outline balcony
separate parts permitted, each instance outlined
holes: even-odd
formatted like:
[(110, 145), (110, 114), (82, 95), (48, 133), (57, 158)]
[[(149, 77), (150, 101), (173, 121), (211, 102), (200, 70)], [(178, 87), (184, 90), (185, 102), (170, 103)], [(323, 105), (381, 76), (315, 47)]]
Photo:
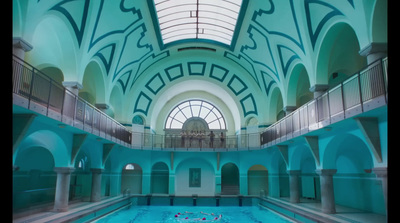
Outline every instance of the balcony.
[(376, 61), (357, 73), (353, 75), (335, 87), (329, 90), (317, 98), (310, 101), (267, 128), (261, 134), (261, 141), (262, 147), (269, 147), (291, 139), (325, 127), (329, 125), (360, 114), (374, 109), (383, 106), (387, 105), (388, 99), (387, 83), (388, 79), (388, 57)]
[(182, 140), (179, 135), (166, 135), (139, 133), (133, 132), (92, 105), (63, 87), (31, 65), (17, 57), (13, 55), (13, 73), (12, 77), (13, 91), (13, 104), (64, 123), (68, 125), (113, 142), (122, 146), (133, 149), (169, 151), (193, 151), (216, 152), (251, 150), (257, 150), (269, 147), (322, 128), (334, 123), (386, 105), (388, 97), (387, 87), (388, 73), (388, 59), (386, 58), (376, 61), (317, 98), (310, 101), (272, 125), (265, 129), (262, 133), (246, 134), (241, 134), (225, 137), (222, 142), (217, 135), (211, 144), (209, 137), (199, 138), (193, 138), (191, 143), (188, 139)]

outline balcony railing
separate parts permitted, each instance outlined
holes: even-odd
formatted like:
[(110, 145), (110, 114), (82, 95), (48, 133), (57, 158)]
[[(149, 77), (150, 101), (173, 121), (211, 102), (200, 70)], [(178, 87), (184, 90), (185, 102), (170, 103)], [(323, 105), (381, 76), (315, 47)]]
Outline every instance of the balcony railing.
[(261, 135), (261, 144), (265, 147), (272, 146), (290, 139), (324, 127), (331, 124), (373, 109), (386, 105), (388, 97), (387, 87), (388, 75), (388, 59), (384, 58), (376, 61), (368, 66), (364, 69), (348, 78), (337, 86), (329, 90), (317, 98), (307, 103), (267, 128)]
[(13, 73), (12, 77), (13, 87), (13, 103), (41, 114), (96, 135), (123, 145), (129, 146), (131, 143), (132, 132), (124, 126), (81, 98), (71, 92), (28, 63), (13, 55)]
[(230, 151), (259, 149), (275, 145), (290, 139), (324, 127), (328, 125), (387, 104), (388, 59), (384, 58), (375, 62), (317, 98), (302, 106), (269, 127), (263, 133), (245, 134), (240, 134), (232, 136), (226, 136), (222, 142), (217, 135), (212, 144), (207, 137), (200, 139), (193, 139), (192, 143), (186, 139), (183, 143), (180, 135), (165, 135), (138, 133), (134, 133), (124, 126), (95, 107), (59, 84), (31, 65), (17, 57), (13, 55), (13, 104), (20, 106), (80, 129), (129, 148), (138, 149), (176, 151)]

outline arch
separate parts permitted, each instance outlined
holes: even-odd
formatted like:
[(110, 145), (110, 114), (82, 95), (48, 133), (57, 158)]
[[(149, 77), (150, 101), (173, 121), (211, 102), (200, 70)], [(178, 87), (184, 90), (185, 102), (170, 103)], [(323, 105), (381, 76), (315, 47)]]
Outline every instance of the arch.
[(75, 159), (74, 168), (75, 166), (75, 171), (71, 174), (70, 185), (71, 185), (70, 192), (70, 200), (79, 199), (89, 199), (91, 194), (91, 180), (92, 180), (90, 168), (91, 168), (91, 163), (90, 156), (84, 151), (82, 151), (86, 149), (82, 148), (79, 152)]
[(166, 194), (170, 193), (169, 192), (169, 169), (167, 165), (163, 162), (157, 162), (152, 166), (151, 173), (151, 193)]
[(322, 165), (323, 169), (337, 169), (339, 173), (359, 172), (363, 172), (368, 169), (372, 169), (373, 165), (373, 161), (371, 153), (367, 145), (362, 139), (355, 135), (346, 133), (337, 135), (331, 139), (327, 145), (323, 155), (323, 161)]
[(204, 122), (208, 125), (203, 128), (199, 130), (205, 130), (204, 128), (210, 129), (226, 129), (225, 119), (219, 109), (212, 104), (206, 101), (202, 100), (189, 100), (183, 102), (178, 105), (169, 113), (165, 126), (166, 129), (184, 129), (184, 127), (187, 127), (189, 122), (193, 122), (197, 117), (202, 120), (200, 120), (201, 124)]
[(386, 43), (387, 41), (387, 8), (388, 10), (387, 4), (387, 0), (379, 0), (381, 1), (376, 1), (373, 13), (371, 20), (372, 20), (371, 31), (370, 30), (372, 42), (379, 42)]
[(293, 68), (289, 77), (289, 80), (287, 89), (287, 100), (286, 104), (290, 106), (296, 106), (297, 108), (302, 106), (304, 104), (313, 99), (313, 93), (309, 91), (310, 85), (309, 75), (303, 63), (297, 63)]
[(64, 81), (64, 75), (61, 69), (57, 67), (53, 66), (49, 64), (45, 64), (37, 66), (40, 70), (42, 72), (48, 76), (54, 81), (61, 86), (62, 86), (62, 82)]
[(127, 193), (132, 194), (141, 194), (142, 192), (142, 181), (143, 171), (140, 165), (139, 165), (135, 163), (128, 163), (123, 167), (121, 175), (121, 193), (123, 194)]
[(207, 101), (217, 107), (225, 119), (226, 128), (229, 134), (234, 134), (235, 130), (239, 130), (241, 125), (242, 119), (240, 115), (242, 111), (238, 109), (241, 105), (236, 104), (235, 99), (228, 94), (222, 87), (207, 81), (199, 80), (188, 80), (175, 84), (166, 90), (153, 102), (154, 106), (152, 110), (150, 124), (154, 130), (163, 130), (169, 113), (175, 106), (189, 99), (203, 100)]
[(375, 174), (371, 172), (373, 165), (373, 160), (372, 155), (366, 143), (356, 135), (345, 133), (333, 137), (329, 142), (325, 150), (323, 157), (323, 168), (330, 169), (337, 169), (337, 173), (333, 177), (333, 183), (335, 199), (335, 203), (341, 205), (362, 210), (383, 214), (386, 212), (384, 200), (384, 196), (382, 190), (382, 186), (378, 183), (380, 180), (375, 178)]
[(248, 195), (252, 195), (267, 196), (268, 194), (268, 171), (266, 167), (262, 165), (258, 164), (257, 164), (250, 167), (247, 172), (248, 184)]
[(114, 117), (114, 119), (119, 120), (123, 120), (124, 115), (126, 112), (124, 108), (123, 110), (124, 105), (123, 100), (123, 92), (120, 86), (121, 85), (116, 84), (113, 88), (110, 95), (109, 101), (110, 107), (115, 108), (120, 108), (118, 109), (113, 109)]
[(37, 205), (54, 202), (54, 200), (57, 175), (53, 170), (55, 166), (55, 162), (53, 156), (48, 149), (41, 146), (32, 146), (23, 150), (19, 151), (14, 164), (19, 167), (18, 171), (13, 173), (13, 211), (28, 208)]
[(221, 169), (221, 194), (226, 195), (234, 195), (239, 194), (240, 185), (239, 182), (240, 181), (239, 176), (239, 170), (236, 164), (230, 162), (223, 165)]
[(91, 61), (86, 67), (84, 73), (82, 83), (83, 88), (79, 90), (79, 96), (81, 97), (93, 105), (96, 103), (100, 103), (105, 102), (105, 85), (103, 75), (104, 77), (103, 72), (99, 64), (95, 61)]
[[(318, 51), (316, 70), (315, 84), (326, 84), (331, 87), (361, 69), (366, 65), (366, 58), (361, 56), (359, 53), (360, 47), (358, 38), (353, 28), (348, 24), (344, 22), (338, 22), (331, 26), (322, 40), (322, 43)], [(340, 73), (346, 75), (341, 75), (339, 79), (335, 79), (334, 73)]]
[(214, 168), (210, 162), (205, 159), (201, 158), (189, 158), (180, 162), (177, 166), (175, 170), (175, 195), (187, 195), (197, 194), (203, 196), (215, 196), (215, 172)]
[(70, 167), (70, 155), (68, 151), (67, 147), (63, 139), (56, 133), (52, 131), (48, 130), (38, 130), (25, 137), (17, 150), (14, 155), (14, 162), (19, 153), (25, 151), (23, 150), (28, 149), (31, 147), (42, 147), (48, 150), (52, 154), (55, 163), (55, 167)]
[(316, 176), (315, 172), (316, 168), (316, 163), (314, 158), (309, 148), (305, 145), (301, 145), (294, 148), (294, 152), (291, 154), (289, 159), (290, 163), (290, 170), (301, 170), (301, 177), (300, 181), (301, 189), (301, 197), (316, 199), (316, 200), (320, 199), (319, 180)]
[(282, 111), (284, 105), (283, 104), (283, 100), (281, 90), (277, 85), (272, 91), (271, 93), (269, 107), (268, 111), (269, 115), (269, 120), (272, 122), (278, 121), (280, 118), (284, 117), (284, 112), (282, 116), (283, 109)]
[(34, 47), (30, 53), (26, 55), (25, 59), (35, 66), (46, 63), (51, 64), (63, 71), (65, 81), (76, 81), (80, 80), (79, 76), (80, 72), (77, 71), (77, 52), (81, 52), (78, 49), (79, 47), (74, 36), (74, 31), (66, 24), (64, 20), (59, 17), (52, 14), (42, 16), (39, 22), (34, 26), (26, 27), (30, 30), (25, 33), (32, 33), (31, 41), (27, 35), (27, 40)]

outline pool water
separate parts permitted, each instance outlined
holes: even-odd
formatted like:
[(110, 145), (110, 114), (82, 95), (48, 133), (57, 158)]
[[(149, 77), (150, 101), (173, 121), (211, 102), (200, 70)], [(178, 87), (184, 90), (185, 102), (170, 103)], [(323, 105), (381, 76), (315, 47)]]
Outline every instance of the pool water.
[(273, 212), (257, 206), (245, 206), (241, 207), (233, 206), (222, 206), (218, 207), (198, 206), (195, 207), (191, 206), (130, 206), (130, 207), (123, 209), (98, 220), (95, 222), (102, 223), (111, 223), (115, 222), (122, 223), (176, 223), (203, 222), (211, 222), (226, 223), (230, 222), (245, 223), (257, 223), (272, 222), (276, 223), (293, 222), (285, 218), (284, 218)]

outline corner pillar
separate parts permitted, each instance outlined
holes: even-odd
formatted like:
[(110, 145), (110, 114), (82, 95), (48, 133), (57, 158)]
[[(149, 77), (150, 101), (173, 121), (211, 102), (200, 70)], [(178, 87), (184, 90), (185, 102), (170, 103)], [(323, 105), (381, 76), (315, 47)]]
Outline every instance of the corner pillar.
[(333, 175), (338, 171), (335, 169), (317, 169), (316, 172), (320, 177), (321, 196), (321, 200), (322, 210), (323, 213), (332, 214), (336, 213), (334, 196), (333, 179)]
[(56, 190), (55, 197), (54, 210), (58, 212), (64, 212), (68, 211), (69, 192), (70, 186), (70, 177), (71, 173), (75, 170), (75, 168), (69, 167), (55, 167), (54, 170), (57, 174)]

